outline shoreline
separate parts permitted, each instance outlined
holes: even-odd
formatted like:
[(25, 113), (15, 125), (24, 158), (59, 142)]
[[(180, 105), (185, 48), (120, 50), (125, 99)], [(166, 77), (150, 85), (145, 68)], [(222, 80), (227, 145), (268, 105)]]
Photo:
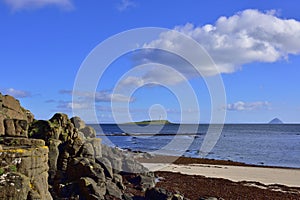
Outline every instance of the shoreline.
[[(300, 170), (300, 168), (294, 167), (275, 166), (269, 165), (262, 165), (248, 164), (246, 163), (229, 160), (221, 160), (205, 158), (198, 158), (182, 156), (161, 155), (152, 155), (152, 157), (148, 158), (137, 158), (138, 161), (142, 163), (169, 163), (181, 165), (198, 164), (218, 165), (233, 166), (255, 167), (260, 168), (270, 168), (287, 169), (291, 169)], [(125, 150), (128, 151), (135, 152), (128, 149)], [(145, 152), (136, 152), (142, 154)]]
[(249, 167), (245, 166), (216, 165), (200, 164), (178, 165), (180, 164), (163, 164), (159, 163), (155, 164), (151, 163), (141, 163), (151, 171), (156, 172), (168, 172), (179, 173), (187, 175), (192, 175), (203, 176), (209, 178), (218, 178), (230, 180), (234, 182), (256, 182), (261, 183), (264, 185), (280, 185), (290, 187), (295, 187), (300, 189), (300, 184), (299, 180), (300, 174), (300, 170), (292, 169), (270, 168)]
[[(186, 197), (197, 200), (201, 197), (214, 197), (218, 199), (290, 199), (300, 199), (300, 184), (299, 180), (300, 176), (300, 168), (295, 168), (251, 165), (243, 163), (230, 161), (195, 158), (180, 157), (177, 159), (171, 156), (155, 156), (149, 159), (138, 159), (145, 167), (150, 168), (150, 171), (154, 172), (158, 180), (157, 187), (162, 187), (174, 192), (178, 191)], [(172, 159), (174, 162), (171, 164)]]
[(236, 182), (244, 181), (249, 182), (258, 182), (267, 185), (277, 184), (282, 185), (289, 187), (296, 187), (300, 189), (300, 184), (299, 180), (300, 176), (300, 169), (298, 168), (279, 167), (271, 166), (265, 166), (251, 165), (243, 163), (231, 161), (217, 160), (208, 159), (202, 158), (195, 158), (181, 157), (177, 158), (172, 156), (155, 156), (149, 159), (143, 158), (138, 159), (139, 163), (140, 162), (151, 171), (156, 172), (168, 172), (179, 173), (187, 175), (193, 175), (204, 176), (210, 178), (221, 178), (229, 180)]

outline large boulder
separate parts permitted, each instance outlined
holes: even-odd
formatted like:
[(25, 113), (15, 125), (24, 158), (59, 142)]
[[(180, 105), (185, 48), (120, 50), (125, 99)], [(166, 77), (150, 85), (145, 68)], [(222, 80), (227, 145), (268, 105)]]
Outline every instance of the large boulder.
[(122, 192), (118, 186), (110, 180), (107, 180), (106, 183), (106, 194), (117, 198), (120, 199), (122, 198)]
[(5, 136), (26, 137), (25, 138), (29, 137), (28, 136), (28, 124), (26, 120), (12, 119), (4, 119), (4, 120)]
[(85, 123), (80, 117), (76, 116), (74, 117), (73, 117), (70, 119), (73, 124), (74, 124), (75, 128), (79, 129), (78, 130), (82, 129), (86, 126)]
[(186, 198), (182, 195), (177, 193), (173, 193), (166, 190), (162, 188), (150, 188), (152, 189), (148, 189), (145, 194), (145, 199), (148, 200), (181, 200), (189, 200)]
[(26, 176), (20, 173), (14, 172), (5, 173), (1, 174), (0, 175), (0, 199), (13, 200), (17, 200), (15, 199), (22, 200), (26, 200), (29, 195), (29, 191), (31, 190), (30, 185), (30, 179)]
[(79, 128), (79, 132), (82, 132), (86, 138), (94, 138), (96, 137), (96, 133), (95, 129), (90, 126), (85, 126), (84, 128), (80, 129)]
[(7, 119), (13, 119), (24, 120), (30, 123), (33, 121), (34, 117), (32, 113), (22, 107), (21, 106), (19, 101), (13, 97), (8, 95), (2, 95), (0, 92), (0, 136), (5, 134), (4, 120)]
[(79, 181), (79, 188), (81, 195), (84, 199), (91, 199), (100, 200), (104, 199), (104, 195), (106, 194), (106, 186), (103, 182), (103, 184), (98, 184), (92, 179), (88, 177), (81, 177)]
[[(0, 159), (1, 161), (0, 166), (1, 172), (0, 174), (3, 180), (2, 183), (9, 183), (9, 187), (1, 185), (13, 193), (7, 192), (8, 198), (11, 194), (11, 199), (25, 199), (29, 198), (50, 200), (52, 198), (48, 190), (48, 148), (44, 145), (44, 141), (40, 140), (31, 139), (23, 138), (2, 138), (1, 141), (2, 150), (0, 150)], [(23, 197), (16, 195), (14, 191), (22, 191)], [(16, 173), (18, 174), (10, 177), (12, 178), (7, 177), (10, 173), (10, 175)], [(13, 177), (19, 177), (14, 179)], [(20, 189), (21, 186), (24, 189)], [(3, 191), (1, 188), (1, 193)]]
[(71, 159), (68, 165), (68, 167), (66, 172), (67, 174), (67, 176), (70, 181), (74, 181), (78, 180), (82, 177), (89, 177), (93, 179), (98, 183), (104, 182), (105, 180), (105, 176), (103, 168), (97, 163), (92, 159), (91, 159), (80, 157)]

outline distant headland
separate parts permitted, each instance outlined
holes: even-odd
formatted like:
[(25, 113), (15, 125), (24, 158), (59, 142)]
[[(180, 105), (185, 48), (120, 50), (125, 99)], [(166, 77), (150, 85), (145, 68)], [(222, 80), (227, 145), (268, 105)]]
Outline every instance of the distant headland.
[(146, 121), (131, 122), (125, 124), (129, 124), (144, 125), (151, 125), (149, 124), (161, 125), (172, 124), (170, 121), (166, 120), (144, 120)]

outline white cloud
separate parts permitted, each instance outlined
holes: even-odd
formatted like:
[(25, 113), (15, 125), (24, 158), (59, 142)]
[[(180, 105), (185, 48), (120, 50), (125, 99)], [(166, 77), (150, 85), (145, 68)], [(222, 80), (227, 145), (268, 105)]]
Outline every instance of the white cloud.
[[(282, 59), (287, 59), (289, 54), (296, 55), (300, 53), (300, 22), (293, 19), (283, 19), (276, 16), (274, 11), (269, 11), (265, 13), (255, 10), (248, 9), (229, 17), (220, 17), (213, 25), (209, 24), (202, 26), (196, 26), (189, 23), (183, 26), (178, 26), (173, 29), (180, 32), (192, 38), (202, 45), (212, 58), (217, 65), (218, 70), (215, 70), (212, 66), (202, 62), (201, 58), (197, 59), (199, 60), (198, 67), (204, 75), (209, 76), (221, 73), (232, 73), (238, 70), (245, 64), (256, 62), (265, 62), (270, 63), (278, 61)], [(144, 45), (144, 47), (153, 48), (162, 48), (170, 51), (179, 49), (187, 52), (193, 57), (197, 56), (191, 48), (172, 31), (168, 31), (161, 34), (158, 39)], [(195, 73), (196, 72), (186, 68), (191, 68), (181, 64), (176, 64), (167, 56), (161, 56), (148, 53), (148, 62), (155, 62), (169, 64), (188, 77), (194, 76), (200, 76)], [(145, 61), (145, 54), (143, 58)]]
[(143, 75), (139, 76), (135, 75), (130, 75), (123, 78), (120, 82), (121, 89), (127, 89), (130, 87), (136, 87), (136, 88), (144, 86), (163, 85), (174, 85), (181, 82), (185, 79), (180, 73), (171, 68), (165, 68), (157, 66), (153, 67), (147, 68), (145, 68), (139, 71), (143, 71)]
[(84, 109), (89, 108), (89, 106), (83, 103), (75, 102), (69, 102), (66, 104), (66, 108), (73, 109)]
[(133, 1), (129, 0), (120, 0), (122, 1), (118, 4), (117, 8), (119, 11), (123, 11), (131, 7), (135, 7), (136, 5)]
[(132, 102), (134, 99), (130, 97), (120, 94), (109, 93), (105, 91), (101, 91), (103, 92), (98, 92), (95, 94), (95, 98), (96, 102), (108, 102), (112, 101), (119, 102)]
[(231, 104), (229, 104), (226, 107), (226, 109), (229, 111), (249, 111), (263, 109), (269, 109), (270, 105), (270, 103), (266, 101), (248, 102), (239, 101)]
[(15, 11), (25, 9), (40, 8), (51, 5), (57, 6), (63, 9), (72, 9), (73, 7), (72, 1), (70, 0), (4, 0), (4, 1), (11, 9)]
[(23, 98), (30, 97), (31, 95), (31, 93), (27, 91), (19, 90), (17, 90), (13, 88), (7, 88), (9, 89), (4, 89), (4, 93), (8, 95), (10, 95), (16, 98)]
[(110, 93), (107, 91), (99, 91), (94, 93), (92, 92), (86, 92), (78, 91), (74, 92), (71, 90), (62, 90), (58, 92), (61, 94), (75, 95), (78, 99), (78, 96), (81, 100), (95, 98), (95, 102), (109, 102), (113, 101), (118, 102), (133, 102), (134, 100), (133, 98), (120, 94), (114, 93)]

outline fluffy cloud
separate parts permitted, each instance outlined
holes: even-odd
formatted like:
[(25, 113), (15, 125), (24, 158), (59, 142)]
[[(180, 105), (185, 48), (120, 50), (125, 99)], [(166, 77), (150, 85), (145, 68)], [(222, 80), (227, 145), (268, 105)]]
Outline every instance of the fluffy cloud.
[[(216, 64), (218, 70), (204, 61), (200, 57), (196, 67), (201, 70), (202, 74), (206, 76), (210, 76), (222, 73), (232, 73), (238, 70), (245, 64), (256, 62), (264, 62), (271, 63), (283, 59), (287, 59), (289, 54), (296, 55), (300, 53), (300, 22), (293, 19), (283, 19), (276, 16), (276, 12), (270, 11), (264, 13), (257, 10), (248, 9), (229, 17), (220, 17), (213, 25), (209, 24), (202, 26), (196, 26), (189, 23), (183, 26), (176, 26), (174, 30), (181, 32), (197, 41), (208, 53)], [(179, 50), (187, 52), (193, 57), (197, 58), (194, 51), (190, 48), (186, 42), (182, 41), (174, 31), (168, 31), (161, 34), (158, 39), (143, 45), (147, 48), (162, 48), (170, 51), (175, 50)], [(182, 63), (174, 64), (174, 60), (162, 53), (148, 51), (147, 54), (142, 54), (143, 61), (161, 63), (170, 65), (187, 77), (194, 77), (199, 75)]]
[(182, 74), (170, 67), (165, 67), (162, 65), (153, 64), (151, 67), (145, 67), (141, 69), (138, 69), (139, 74), (143, 75), (139, 76), (134, 75), (134, 73), (124, 77), (120, 82), (121, 89), (127, 89), (130, 87), (140, 87), (144, 86), (165, 85), (174, 85), (181, 82), (185, 80), (185, 78)]
[(63, 9), (69, 9), (73, 8), (73, 5), (71, 0), (4, 0), (5, 3), (13, 9), (11, 10), (19, 10), (31, 8), (39, 8), (51, 5), (57, 6)]
[(268, 109), (270, 105), (270, 103), (266, 101), (248, 102), (239, 101), (234, 103), (226, 105), (226, 109), (230, 111), (248, 111), (262, 109)]
[(30, 97), (31, 95), (31, 93), (26, 91), (18, 90), (17, 90), (13, 88), (7, 88), (9, 89), (4, 89), (4, 93), (8, 95), (10, 95), (16, 98), (23, 98)]

